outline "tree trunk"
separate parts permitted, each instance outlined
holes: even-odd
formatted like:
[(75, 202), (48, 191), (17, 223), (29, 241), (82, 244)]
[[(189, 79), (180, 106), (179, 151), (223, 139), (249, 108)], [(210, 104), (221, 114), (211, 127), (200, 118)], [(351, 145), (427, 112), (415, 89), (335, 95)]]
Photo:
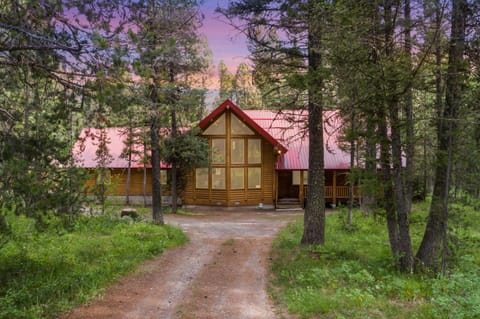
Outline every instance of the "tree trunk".
[[(172, 213), (176, 213), (177, 211), (177, 163), (175, 162), (171, 164), (171, 190), (172, 194), (171, 195), (172, 203), (171, 201), (172, 209)], [(172, 138), (175, 138), (177, 135), (177, 130), (176, 115), (175, 106), (172, 106), (171, 111), (171, 120)]]
[(404, 182), (402, 171), (402, 155), (400, 131), (400, 123), (398, 111), (398, 101), (390, 101), (391, 138), (392, 150), (393, 176), (395, 199), (395, 203), (397, 214), (397, 218), (399, 234), (399, 265), (401, 270), (405, 272), (411, 272), (413, 268), (413, 254), (409, 230), (409, 226), (407, 206), (407, 202), (405, 197)]
[(367, 119), (367, 133), (365, 139), (365, 160), (364, 185), (364, 190), (362, 194), (362, 206), (367, 216), (377, 205), (377, 193), (376, 189), (377, 181), (377, 144), (375, 141), (375, 125), (373, 117)]
[(354, 167), (355, 163), (355, 141), (354, 134), (356, 128), (355, 127), (355, 112), (356, 111), (352, 110), (351, 119), (351, 134), (350, 139), (351, 137), (350, 144), (350, 167), (349, 190), (349, 204), (347, 218), (347, 225), (350, 226), (352, 225), (353, 206), (354, 196), (354, 181), (352, 171)]
[[(160, 145), (159, 132), (160, 128), (159, 121), (158, 110), (154, 109), (152, 116), (151, 114), (150, 128), (151, 150), (152, 179), (152, 214), (153, 222), (157, 224), (164, 224), (162, 211), (161, 192), (161, 174)], [(152, 88), (152, 101), (155, 106), (157, 102), (156, 88)]]
[[(309, 178), (307, 198), (307, 205), (304, 215), (304, 230), (301, 242), (303, 244), (323, 244), (325, 240), (325, 213), (324, 182), (324, 154), (323, 131), (323, 103), (321, 94), (323, 82), (320, 74), (320, 68), (322, 64), (320, 52), (321, 44), (321, 38), (320, 17), (312, 13), (309, 19), (309, 25), (308, 44), (309, 48), (308, 55), (308, 78), (309, 82), (308, 89), (308, 108), (309, 112), (308, 119), (309, 145)], [(314, 7), (314, 0), (308, 2)]]
[(147, 205), (147, 165), (146, 161), (147, 155), (147, 143), (145, 133), (142, 133), (143, 147), (143, 195), (144, 207), (148, 206)]
[(127, 206), (130, 205), (130, 192), (131, 174), (131, 158), (132, 156), (131, 151), (128, 155), (128, 165), (127, 170), (126, 189), (126, 204)]
[[(406, 132), (406, 162), (405, 191), (406, 211), (410, 213), (413, 199), (414, 164), (414, 132), (413, 109), (413, 96), (411, 83), (407, 83), (408, 86), (405, 97)], [(412, 68), (411, 57), (412, 52), (411, 27), (411, 15), (410, 0), (405, 0), (405, 8), (404, 12), (405, 22), (405, 51), (408, 61), (408, 68), (410, 73)]]
[(127, 171), (126, 190), (126, 205), (130, 205), (130, 193), (131, 173), (131, 164), (132, 158), (133, 140), (133, 129), (131, 121), (129, 121), (128, 138), (127, 136), (128, 142), (130, 144), (127, 145), (128, 149), (128, 160), (127, 158), (128, 164)]
[(380, 149), (380, 158), (382, 174), (383, 198), (383, 204), (386, 214), (387, 227), (392, 254), (396, 259), (399, 255), (400, 248), (399, 245), (399, 232), (397, 218), (394, 201), (394, 192), (391, 173), (390, 156), (390, 150), (386, 120), (385, 115), (380, 112), (379, 117), (378, 133), (381, 138)]
[[(390, 128), (391, 157), (393, 169), (393, 184), (394, 202), (390, 202), (394, 207), (388, 208), (387, 214), (396, 214), (396, 221), (398, 225), (398, 254), (397, 256), (400, 269), (405, 272), (410, 272), (413, 267), (413, 255), (410, 238), (407, 205), (405, 197), (405, 189), (402, 168), (402, 152), (401, 129), (401, 122), (399, 116), (399, 101), (397, 97), (398, 85), (396, 79), (392, 79), (387, 77), (385, 81), (386, 94), (385, 99), (389, 112)], [(395, 63), (394, 57), (393, 38), (394, 30), (395, 26), (392, 14), (392, 5), (388, 0), (385, 4), (385, 56), (391, 63)], [(385, 120), (383, 127), (383, 139), (387, 138), (387, 123)]]
[(152, 215), (154, 223), (159, 224), (163, 224), (162, 206), (161, 199), (161, 177), (160, 158), (159, 141), (159, 128), (157, 116), (153, 115), (151, 119), (151, 154), (152, 176)]
[(462, 73), (464, 72), (463, 57), (465, 45), (465, 21), (467, 8), (467, 4), (465, 0), (453, 0), (452, 5), (452, 18), (451, 33), (448, 66), (446, 80), (446, 84), (445, 107), (438, 121), (438, 142), (436, 156), (436, 162), (435, 179), (431, 205), (426, 228), (420, 247), (417, 253), (417, 258), (420, 266), (426, 267), (432, 269), (438, 269), (437, 263), (441, 255), (442, 245), (445, 250), (446, 244), (446, 235), (448, 215), (448, 206), (449, 180), (451, 156), (455, 131), (455, 122), (457, 111), (461, 102), (462, 94)]

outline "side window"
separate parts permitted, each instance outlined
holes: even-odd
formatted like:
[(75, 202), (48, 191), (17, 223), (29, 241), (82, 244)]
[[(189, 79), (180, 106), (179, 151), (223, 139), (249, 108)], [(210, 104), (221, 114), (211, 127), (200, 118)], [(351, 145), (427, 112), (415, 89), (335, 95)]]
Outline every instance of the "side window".
[(212, 139), (212, 144), (211, 148), (212, 156), (212, 163), (215, 164), (224, 164), (225, 162), (225, 150), (226, 152), (225, 145), (225, 139)]
[(260, 164), (261, 162), (261, 140), (259, 139), (248, 139), (248, 164)]
[(244, 145), (244, 139), (237, 139), (233, 138), (235, 139), (231, 139), (231, 163), (234, 164), (244, 164), (244, 152), (245, 154)]
[(208, 168), (198, 168), (195, 170), (195, 174), (196, 188), (201, 189), (208, 189), (209, 182), (208, 179)]
[(102, 172), (102, 168), (98, 168), (96, 174), (96, 183), (99, 184), (111, 184), (111, 173), (110, 169), (106, 168), (104, 168), (104, 172)]
[(244, 171), (245, 171), (243, 167), (239, 168), (231, 168), (230, 171), (231, 179), (230, 177), (231, 183), (230, 188), (233, 189), (244, 189)]
[(226, 188), (225, 185), (225, 168), (212, 168), (212, 189), (219, 189), (223, 190)]
[(163, 185), (167, 185), (167, 177), (168, 173), (167, 170), (161, 170), (161, 171), (160, 174), (161, 172), (160, 178), (162, 186)]
[(260, 189), (261, 187), (261, 168), (259, 167), (249, 167), (248, 170), (248, 188), (251, 189)]

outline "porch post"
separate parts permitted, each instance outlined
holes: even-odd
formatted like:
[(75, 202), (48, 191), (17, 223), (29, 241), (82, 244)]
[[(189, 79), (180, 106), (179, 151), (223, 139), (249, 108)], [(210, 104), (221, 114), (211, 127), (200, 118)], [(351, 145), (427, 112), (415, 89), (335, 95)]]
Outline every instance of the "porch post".
[(300, 172), (299, 193), (299, 199), (302, 206), (303, 208), (304, 206), (304, 172), (302, 169)]
[(275, 208), (277, 207), (278, 199), (278, 170), (275, 169), (274, 172), (274, 181), (273, 185), (274, 189), (273, 188), (274, 194), (274, 204)]
[(336, 205), (337, 193), (337, 181), (336, 170), (334, 170), (333, 173), (333, 183), (332, 196), (333, 204)]

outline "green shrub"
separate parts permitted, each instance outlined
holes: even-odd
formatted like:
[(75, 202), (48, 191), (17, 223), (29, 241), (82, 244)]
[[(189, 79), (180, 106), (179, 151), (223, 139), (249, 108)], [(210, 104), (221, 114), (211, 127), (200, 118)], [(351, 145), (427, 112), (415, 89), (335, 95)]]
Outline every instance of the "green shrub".
[(85, 301), (101, 292), (103, 288), (121, 275), (131, 271), (140, 263), (159, 254), (166, 248), (184, 243), (187, 239), (180, 230), (169, 226), (159, 226), (142, 222), (130, 222), (111, 216), (79, 217), (71, 232), (59, 232), (56, 223), (51, 223), (49, 230), (41, 233), (35, 231), (34, 222), (27, 218), (8, 215), (12, 231), (11, 240), (0, 248), (0, 318), (38, 318), (55, 317), (63, 311)]
[[(343, 218), (338, 213), (327, 215), (326, 244), (322, 246), (300, 247), (299, 243), (303, 232), (303, 226), (301, 221), (292, 224), (279, 234), (273, 245), (271, 270), (273, 274), (271, 293), (277, 302), (285, 304), (286, 308), (304, 318), (384, 318), (455, 319), (480, 318), (480, 226), (478, 222), (480, 211), (462, 204), (453, 204), (452, 209), (452, 217), (449, 224), (450, 239), (456, 238), (455, 242), (450, 242), (450, 248), (454, 254), (448, 259), (449, 275), (442, 277), (433, 277), (426, 274), (402, 274), (395, 269), (391, 254), (385, 221), (380, 215), (376, 215), (377, 221), (366, 217), (359, 211), (354, 212), (355, 231), (345, 230)], [(423, 235), (429, 204), (423, 202), (415, 205), (410, 217), (413, 248), (417, 248)]]

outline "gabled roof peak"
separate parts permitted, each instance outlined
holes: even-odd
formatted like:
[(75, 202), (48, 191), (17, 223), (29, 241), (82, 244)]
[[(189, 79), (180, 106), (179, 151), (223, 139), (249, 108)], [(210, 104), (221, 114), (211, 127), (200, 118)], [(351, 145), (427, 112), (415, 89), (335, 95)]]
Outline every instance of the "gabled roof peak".
[(203, 130), (204, 130), (215, 120), (222, 114), (227, 110), (229, 110), (232, 112), (249, 126), (260, 135), (276, 147), (283, 153), (287, 152), (287, 148), (279, 141), (263, 128), (257, 124), (254, 120), (230, 100), (228, 99), (222, 103), (215, 109), (205, 118), (197, 125)]

